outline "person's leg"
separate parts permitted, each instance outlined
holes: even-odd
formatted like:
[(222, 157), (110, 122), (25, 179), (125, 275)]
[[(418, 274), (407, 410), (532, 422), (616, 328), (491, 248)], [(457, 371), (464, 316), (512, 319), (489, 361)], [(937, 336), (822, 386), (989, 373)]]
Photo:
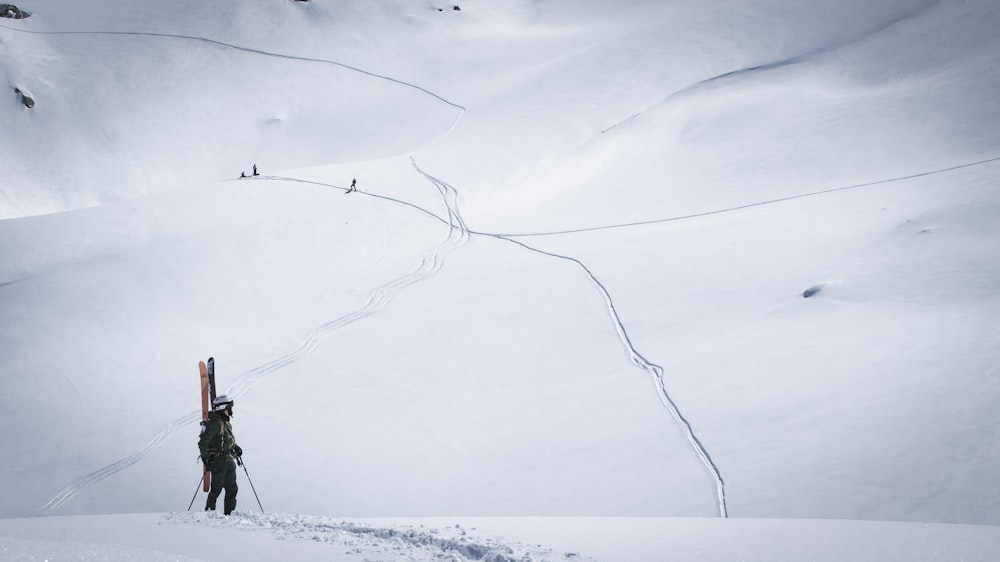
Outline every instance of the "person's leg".
[(208, 466), (211, 472), (211, 487), (207, 498), (205, 510), (215, 510), (217, 499), (221, 493), (224, 487), (225, 472), (226, 462), (217, 462)]
[(229, 515), (235, 509), (237, 501), (236, 497), (238, 490), (236, 475), (237, 468), (234, 460), (227, 463), (228, 469), (226, 472), (224, 485), (225, 489), (224, 510), (224, 514)]

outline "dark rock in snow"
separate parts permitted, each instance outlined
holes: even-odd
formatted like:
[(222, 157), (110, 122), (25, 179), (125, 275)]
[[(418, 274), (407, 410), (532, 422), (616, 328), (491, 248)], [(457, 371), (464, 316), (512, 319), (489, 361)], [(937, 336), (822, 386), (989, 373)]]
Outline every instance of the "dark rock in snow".
[(20, 98), (24, 106), (30, 109), (34, 107), (35, 101), (31, 93), (26, 90), (19, 88), (15, 88), (15, 92)]
[(0, 4), (0, 17), (16, 19), (21, 19), (29, 17), (31, 13), (20, 9), (16, 6), (12, 4), (5, 4)]
[(820, 293), (823, 289), (823, 285), (815, 285), (805, 290), (802, 294), (803, 298), (810, 298)]

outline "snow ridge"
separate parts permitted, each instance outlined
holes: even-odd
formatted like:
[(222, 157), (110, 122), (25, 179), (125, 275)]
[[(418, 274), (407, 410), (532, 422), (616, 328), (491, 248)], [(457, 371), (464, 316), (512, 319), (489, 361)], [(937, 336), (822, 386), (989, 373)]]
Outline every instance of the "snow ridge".
[(818, 46), (803, 53), (778, 60), (766, 62), (729, 71), (694, 82), (667, 95), (662, 99), (619, 121), (601, 130), (602, 134), (638, 118), (651, 109), (664, 105), (671, 100), (728, 79), (779, 69), (802, 63), (865, 41), (904, 22), (916, 18), (942, 2), (940, 0), (925, 0), (924, 2), (900, 14), (878, 23), (869, 29), (835, 43)]

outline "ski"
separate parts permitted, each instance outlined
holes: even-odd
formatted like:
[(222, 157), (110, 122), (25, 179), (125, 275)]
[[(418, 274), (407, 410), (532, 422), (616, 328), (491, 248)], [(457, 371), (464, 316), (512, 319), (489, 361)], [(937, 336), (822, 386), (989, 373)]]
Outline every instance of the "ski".
[[(199, 366), (201, 389), (202, 420), (201, 425), (201, 431), (203, 432), (205, 428), (205, 422), (208, 418), (209, 408), (210, 380), (208, 368), (204, 362), (200, 360)], [(211, 484), (211, 473), (206, 469), (203, 474), (203, 491), (209, 492)]]
[(213, 403), (217, 395), (216, 389), (215, 374), (215, 362), (213, 357), (210, 357), (207, 362), (207, 367), (209, 386), (210, 397)]

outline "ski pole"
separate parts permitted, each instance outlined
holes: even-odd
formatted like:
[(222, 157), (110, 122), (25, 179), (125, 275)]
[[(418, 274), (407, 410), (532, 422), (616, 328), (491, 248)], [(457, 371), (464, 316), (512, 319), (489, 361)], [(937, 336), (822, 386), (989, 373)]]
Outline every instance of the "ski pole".
[(237, 458), (238, 464), (243, 467), (249, 483), (257, 501), (262, 513), (264, 513), (261, 503), (257, 494), (251, 478), (250, 477), (244, 462), (242, 460), (241, 456)]
[(188, 510), (189, 512), (193, 504), (193, 503), (198, 494), (198, 492), (201, 487), (204, 478), (204, 474), (199, 480), (198, 486), (194, 495), (189, 505)]

